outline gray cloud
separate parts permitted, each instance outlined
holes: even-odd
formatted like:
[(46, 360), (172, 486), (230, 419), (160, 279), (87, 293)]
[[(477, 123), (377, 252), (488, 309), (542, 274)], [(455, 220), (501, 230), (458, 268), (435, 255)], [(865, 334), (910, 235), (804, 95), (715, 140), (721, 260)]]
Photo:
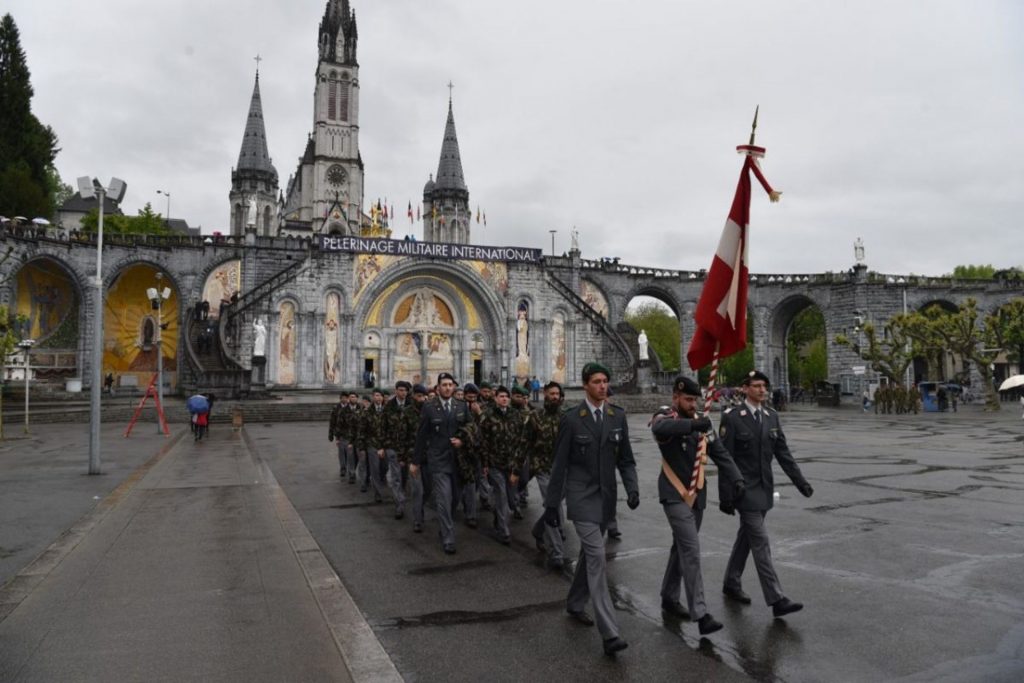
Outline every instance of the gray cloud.
[[(570, 227), (578, 225), (585, 257), (620, 256), (624, 262), (671, 268), (706, 268), (730, 204), (741, 162), (732, 149), (747, 139), (754, 104), (762, 105), (758, 142), (768, 148), (765, 175), (785, 196), (774, 206), (758, 191), (754, 195), (751, 264), (754, 271), (814, 272), (849, 268), (854, 238), (864, 237), (869, 266), (882, 271), (946, 272), (959, 263), (1021, 264), (1024, 236), (1018, 225), (1024, 202), (1021, 164), (1024, 60), (1017, 34), (1023, 9), (1011, 0), (964, 3), (951, 0), (853, 3), (777, 2), (700, 3), (657, 0), (641, 3), (524, 0), (513, 4), (462, 0), (354, 2), (360, 32), (361, 146), (367, 169), (367, 199), (386, 196), (401, 215), (437, 166), (451, 78), (458, 132), (472, 205), (486, 209), (489, 224), (474, 240), (551, 248), (548, 230), (557, 228), (556, 250), (568, 249)], [(227, 225), (231, 168), (237, 160), (258, 51), (263, 57), (260, 79), (270, 150), (284, 186), (311, 131), (317, 29), (324, 2), (249, 1), (151, 3), (111, 0), (98, 4), (9, 0), (6, 6), (21, 30), (36, 93), (34, 111), (61, 136), (58, 167), (67, 182), (82, 174), (123, 177), (130, 185), (125, 209), (167, 208), (156, 188), (172, 192), (171, 213), (211, 232)]]

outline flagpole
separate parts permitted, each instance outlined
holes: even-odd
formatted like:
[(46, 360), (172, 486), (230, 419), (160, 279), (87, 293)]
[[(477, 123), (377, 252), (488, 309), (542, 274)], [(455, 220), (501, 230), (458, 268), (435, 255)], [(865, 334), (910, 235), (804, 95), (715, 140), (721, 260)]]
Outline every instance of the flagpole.
[[(693, 470), (687, 492), (695, 502), (701, 472), (706, 461), (707, 441), (706, 436), (702, 436), (698, 451), (697, 457), (695, 457)], [(720, 345), (716, 343), (708, 384), (705, 393), (703, 416), (708, 417), (711, 411), (719, 366)]]

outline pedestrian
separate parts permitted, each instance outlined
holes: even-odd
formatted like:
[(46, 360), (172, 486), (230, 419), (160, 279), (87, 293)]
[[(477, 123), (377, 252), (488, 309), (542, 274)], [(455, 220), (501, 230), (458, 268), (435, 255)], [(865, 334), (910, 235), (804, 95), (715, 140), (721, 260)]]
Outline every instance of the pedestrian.
[(862, 412), (868, 412), (870, 405), (871, 399), (869, 390), (865, 389), (862, 394)]
[(477, 528), (478, 495), (481, 495), (479, 483), (483, 475), (480, 457), (481, 448), (479, 430), (480, 420), (483, 414), (479, 401), (479, 389), (474, 383), (467, 383), (464, 388), (463, 396), (472, 417), (472, 424), (467, 427), (467, 438), (462, 449), (456, 452), (459, 475), (458, 482), (459, 492), (455, 499), (462, 505), (465, 524), (471, 528)]
[(801, 610), (804, 606), (785, 597), (773, 566), (765, 520), (767, 512), (772, 508), (774, 491), (771, 459), (775, 458), (803, 496), (810, 497), (814, 490), (802, 474), (788, 447), (777, 413), (762, 406), (770, 382), (764, 373), (754, 370), (744, 379), (746, 398), (741, 407), (729, 409), (723, 414), (719, 435), (743, 477), (745, 494), (737, 500), (727, 478), (719, 478), (720, 507), (728, 514), (739, 513), (740, 524), (725, 573), (723, 591), (726, 597), (743, 604), (750, 604), (751, 599), (742, 589), (742, 578), (748, 554), (752, 555), (766, 603), (771, 606), (776, 618)]
[(409, 474), (409, 485), (412, 501), (413, 532), (421, 533), (423, 527), (425, 500), (429, 497), (431, 492), (429, 472), (425, 463), (420, 465), (420, 476), (412, 476), (412, 463), (414, 458), (416, 437), (418, 430), (423, 407), (426, 403), (428, 390), (424, 385), (418, 383), (413, 386), (413, 410), (406, 413), (407, 425), (407, 432), (410, 436), (410, 440), (407, 444), (408, 450), (406, 456), (408, 465), (407, 470)]
[(112, 389), (114, 384), (114, 377), (112, 373), (107, 373), (104, 379), (104, 388), (107, 393), (112, 395), (113, 393)]
[(342, 423), (344, 419), (344, 415), (348, 410), (348, 394), (342, 391), (339, 396), (339, 401), (333, 408), (330, 416), (329, 425), (329, 442), (333, 442), (337, 439), (337, 455), (339, 466), (339, 477), (343, 479), (347, 477), (348, 441), (342, 436)]
[(413, 462), (409, 468), (410, 477), (420, 476), (420, 466), (426, 464), (429, 471), (439, 525), (442, 548), (447, 555), (456, 553), (454, 526), (452, 516), (456, 486), (457, 467), (456, 452), (463, 447), (467, 429), (472, 419), (466, 403), (452, 398), (456, 384), (454, 377), (449, 372), (441, 372), (437, 381), (437, 396), (423, 407), (417, 434)]
[(531, 478), (530, 470), (531, 466), (528, 449), (523, 441), (526, 433), (530, 415), (534, 412), (533, 406), (529, 404), (530, 396), (529, 389), (525, 386), (517, 386), (512, 389), (511, 396), (511, 409), (517, 416), (516, 430), (512, 437), (518, 441), (517, 451), (524, 456), (518, 459), (514, 472), (516, 476), (514, 482), (510, 480), (509, 503), (515, 520), (523, 520), (521, 509), (528, 503), (528, 484)]
[(205, 395), (208, 401), (207, 418), (206, 432), (208, 433), (209, 429), (209, 424), (212, 419), (212, 410), (216, 401), (216, 397), (214, 393), (210, 392)]
[(534, 375), (530, 381), (531, 399), (532, 401), (536, 402), (540, 400), (540, 396), (541, 384), (538, 378)]
[(580, 555), (567, 599), (567, 613), (578, 622), (590, 626), (595, 620), (583, 610), (589, 598), (593, 603), (605, 655), (613, 655), (629, 645), (621, 638), (607, 584), (604, 533), (614, 514), (617, 495), (616, 467), (626, 488), (628, 508), (635, 509), (639, 506), (639, 490), (634, 458), (630, 443), (625, 410), (606, 401), (611, 372), (598, 362), (586, 363), (582, 371), (585, 399), (575, 408), (564, 414), (556, 437), (555, 454), (545, 505), (544, 520), (550, 526), (559, 526), (561, 499), (566, 498), (568, 519), (572, 520), (581, 546)]
[[(564, 400), (564, 392), (560, 384), (552, 381), (544, 386), (544, 410), (533, 411), (530, 415), (526, 439), (528, 445), (524, 452), (528, 451), (531, 471), (538, 484), (542, 503), (547, 499), (556, 438), (562, 415), (562, 407)], [(532, 533), (538, 550), (546, 552), (548, 566), (559, 571), (564, 567), (564, 544), (559, 529), (545, 524), (542, 516), (533, 526)], [(559, 522), (562, 518), (561, 503), (559, 503)]]
[[(707, 611), (700, 564), (699, 534), (707, 497), (703, 468), (707, 454), (716, 463), (719, 478), (731, 482), (733, 503), (743, 497), (744, 489), (743, 479), (732, 458), (720, 441), (706, 436), (712, 426), (708, 416), (698, 417), (697, 406), (701, 393), (699, 385), (691, 378), (680, 376), (673, 381), (672, 407), (656, 413), (651, 423), (652, 431), (663, 458), (658, 483), (659, 498), (670, 526), (673, 541), (661, 588), (661, 610), (672, 616), (697, 622), (700, 634), (705, 636), (724, 627)], [(691, 491), (692, 474), (699, 459), (700, 468), (695, 488)], [(680, 604), (681, 583), (686, 589), (687, 609)]]
[(358, 456), (356, 446), (356, 440), (358, 432), (358, 424), (360, 419), (359, 408), (359, 398), (356, 392), (349, 392), (345, 403), (339, 412), (336, 437), (339, 441), (339, 457), (343, 452), (345, 457), (344, 464), (340, 463), (340, 471), (347, 473), (348, 484), (355, 484), (356, 478)]
[(203, 300), (201, 304), (201, 320), (206, 320), (209, 318), (210, 306), (209, 301)]
[(496, 388), (494, 396), (495, 405), (485, 410), (480, 421), (480, 450), (484, 475), (488, 478), (494, 494), (493, 505), (493, 527), (501, 543), (509, 546), (511, 539), (509, 512), (518, 512), (514, 499), (518, 497), (516, 486), (518, 478), (515, 468), (518, 458), (517, 448), (520, 442), (520, 414), (510, 407), (510, 391), (503, 385)]

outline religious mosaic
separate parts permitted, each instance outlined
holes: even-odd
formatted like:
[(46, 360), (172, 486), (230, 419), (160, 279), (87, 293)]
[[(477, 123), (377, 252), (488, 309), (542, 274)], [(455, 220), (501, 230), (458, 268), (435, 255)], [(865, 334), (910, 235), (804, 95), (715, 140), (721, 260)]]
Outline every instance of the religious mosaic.
[(552, 380), (564, 384), (566, 372), (566, 351), (565, 316), (560, 312), (555, 312), (552, 318), (552, 342), (553, 364), (551, 375)]
[(203, 287), (202, 300), (209, 303), (209, 317), (218, 318), (221, 305), (230, 303), (233, 296), (240, 292), (241, 280), (240, 274), (241, 270), (241, 259), (236, 259), (220, 264), (208, 275)]
[(529, 305), (527, 301), (521, 300), (517, 306), (515, 359), (514, 372), (520, 384), (524, 384), (530, 377), (530, 336)]
[(607, 319), (609, 309), (607, 299), (601, 290), (591, 282), (587, 280), (581, 280), (580, 286), (581, 290), (581, 296), (587, 304), (605, 318)]
[(331, 292), (326, 295), (325, 307), (324, 338), (324, 383), (329, 384), (341, 384), (340, 357), (340, 320), (341, 298), (337, 292)]
[(277, 384), (289, 385), (296, 383), (296, 362), (295, 355), (297, 346), (296, 341), (297, 332), (295, 314), (295, 306), (292, 302), (286, 301), (281, 303), (279, 310), (279, 345), (277, 379)]
[[(104, 320), (104, 337), (103, 372), (117, 375), (136, 374), (139, 386), (146, 386), (157, 369), (157, 343), (159, 326), (163, 324), (163, 331), (159, 336), (163, 353), (163, 366), (166, 378), (174, 384), (178, 340), (179, 296), (165, 277), (158, 282), (156, 276), (158, 271), (150, 265), (138, 264), (127, 268), (118, 275), (107, 290)], [(170, 297), (162, 303), (159, 318), (146, 294), (147, 288), (171, 288)]]
[(392, 255), (368, 254), (361, 254), (356, 258), (354, 271), (355, 277), (355, 293), (354, 298), (358, 298), (367, 285), (371, 283), (381, 272), (400, 258)]
[(507, 294), (508, 288), (508, 268), (506, 264), (501, 262), (473, 261), (469, 263), (479, 275), (498, 295), (503, 296)]
[[(27, 317), (29, 325), (27, 337), (39, 343), (43, 341), (57, 330), (72, 311), (76, 309), (77, 296), (71, 280), (65, 271), (55, 262), (45, 259), (37, 259), (27, 263), (17, 274), (17, 291), (16, 314)], [(75, 347), (74, 340), (69, 340), (69, 347)]]

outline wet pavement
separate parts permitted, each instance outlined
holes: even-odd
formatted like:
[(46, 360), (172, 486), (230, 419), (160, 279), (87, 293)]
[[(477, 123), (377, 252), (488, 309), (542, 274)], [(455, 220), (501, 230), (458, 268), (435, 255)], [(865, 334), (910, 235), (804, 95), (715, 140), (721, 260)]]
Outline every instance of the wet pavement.
[[(813, 499), (803, 499), (776, 466), (779, 501), (767, 518), (776, 568), (786, 595), (807, 605), (801, 613), (774, 620), (762, 597), (751, 562), (743, 580), (755, 603), (746, 607), (724, 602), (719, 587), (738, 521), (709, 506), (701, 533), (703, 571), (709, 609), (726, 627), (708, 638), (699, 638), (695, 624), (667, 620), (660, 611), (659, 588), (671, 537), (655, 491), (660, 458), (641, 417), (629, 420), (641, 483), (641, 508), (629, 512), (620, 487), (619, 525), (625, 536), (609, 543), (609, 576), (622, 632), (631, 647), (614, 660), (602, 656), (597, 632), (566, 620), (563, 609), (570, 576), (545, 569), (528, 530), (541, 511), (535, 484), (524, 521), (514, 522), (512, 547), (501, 546), (489, 533), (486, 515), (478, 531), (457, 524), (458, 555), (442, 555), (430, 515), (423, 534), (412, 534), (410, 518), (394, 521), (390, 503), (379, 504), (338, 478), (336, 453), (323, 424), (246, 425), (256, 456), (266, 462), (406, 680), (700, 680), (861, 681), (873, 680), (1018, 681), (1024, 676), (1024, 426), (1014, 410), (993, 416), (969, 409), (956, 415), (878, 416), (851, 411), (804, 410), (783, 414), (783, 425), (796, 458), (816, 490)], [(569, 548), (573, 558), (578, 547), (570, 529)]]

